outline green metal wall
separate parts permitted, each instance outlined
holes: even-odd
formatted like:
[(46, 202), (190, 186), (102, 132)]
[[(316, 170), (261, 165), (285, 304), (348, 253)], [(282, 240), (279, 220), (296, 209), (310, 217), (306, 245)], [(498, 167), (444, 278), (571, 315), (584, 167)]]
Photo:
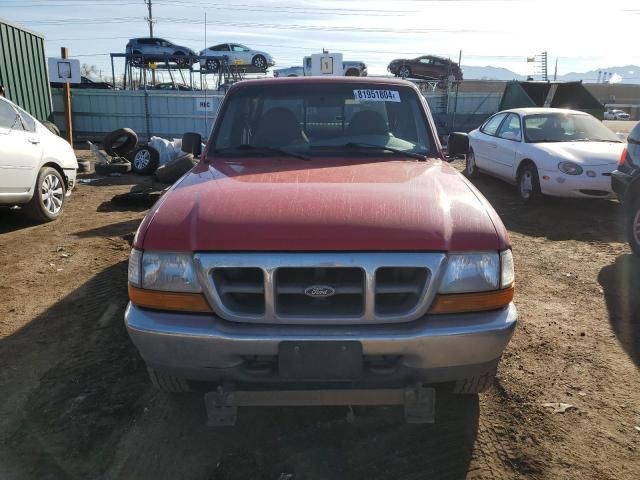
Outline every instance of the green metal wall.
[(52, 115), (51, 91), (49, 85), (43, 36), (25, 29), (0, 18), (0, 85), (4, 86), (6, 96), (11, 100), (40, 120), (49, 120)]

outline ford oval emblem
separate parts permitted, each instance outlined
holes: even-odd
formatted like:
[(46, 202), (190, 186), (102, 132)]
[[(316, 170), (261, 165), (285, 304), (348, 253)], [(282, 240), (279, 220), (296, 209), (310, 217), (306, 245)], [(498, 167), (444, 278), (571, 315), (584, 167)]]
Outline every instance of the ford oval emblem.
[(321, 285), (315, 285), (307, 287), (304, 291), (305, 295), (315, 298), (324, 298), (332, 296), (335, 294), (335, 289), (329, 286)]

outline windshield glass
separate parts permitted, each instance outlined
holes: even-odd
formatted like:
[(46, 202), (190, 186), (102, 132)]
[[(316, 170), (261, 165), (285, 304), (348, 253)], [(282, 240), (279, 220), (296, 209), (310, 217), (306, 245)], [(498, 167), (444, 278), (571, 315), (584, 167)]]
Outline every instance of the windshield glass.
[[(402, 156), (398, 153), (382, 147), (423, 155), (434, 153), (434, 145), (420, 100), (413, 89), (398, 85), (306, 83), (299, 84), (259, 85), (243, 88), (233, 92), (221, 116), (221, 122), (214, 133), (213, 149), (232, 154), (235, 147), (244, 146), (279, 148), (302, 153), (309, 156), (343, 155), (356, 156)], [(244, 155), (259, 155), (259, 149), (249, 150), (245, 147), (237, 150)], [(366, 144), (367, 148), (355, 148), (354, 144)]]
[(620, 143), (620, 141), (616, 135), (593, 116), (587, 114), (557, 113), (550, 113), (546, 114), (541, 114), (529, 115), (524, 118), (525, 138), (528, 143), (558, 142), (583, 141), (604, 141)]

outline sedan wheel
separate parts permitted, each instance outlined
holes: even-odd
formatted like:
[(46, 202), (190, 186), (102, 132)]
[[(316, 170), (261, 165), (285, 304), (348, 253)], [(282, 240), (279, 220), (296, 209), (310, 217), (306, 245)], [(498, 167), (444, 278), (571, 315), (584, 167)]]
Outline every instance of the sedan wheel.
[(62, 212), (65, 199), (65, 186), (62, 177), (58, 171), (50, 167), (44, 167), (39, 173), (36, 182), (33, 196), (29, 203), (25, 206), (25, 213), (35, 220), (42, 222), (51, 221), (57, 219)]
[(404, 79), (408, 78), (411, 74), (411, 70), (408, 66), (404, 65), (400, 67), (400, 68), (398, 71), (398, 76), (399, 76)]
[(252, 62), (255, 68), (261, 71), (262, 71), (266, 70), (267, 66), (266, 58), (261, 55), (258, 55), (254, 57)]
[(467, 155), (466, 160), (464, 173), (468, 178), (472, 178), (477, 177), (479, 172), (475, 160), (475, 152), (471, 149)]
[(206, 65), (207, 69), (208, 70), (212, 72), (218, 72), (220, 65), (219, 61), (215, 59), (211, 59), (206, 61)]
[(541, 196), (539, 180), (537, 169), (534, 164), (528, 164), (521, 169), (518, 178), (518, 189), (521, 200), (526, 204), (531, 204), (536, 202)]

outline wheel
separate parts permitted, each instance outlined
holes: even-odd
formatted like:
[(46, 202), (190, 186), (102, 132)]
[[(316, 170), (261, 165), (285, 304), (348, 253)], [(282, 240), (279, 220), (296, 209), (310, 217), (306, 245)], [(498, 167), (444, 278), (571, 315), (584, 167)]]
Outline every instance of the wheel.
[(40, 171), (37, 177), (33, 196), (29, 202), (24, 208), (26, 214), (35, 221), (42, 222), (49, 222), (57, 219), (62, 214), (65, 198), (65, 185), (61, 174), (55, 169), (51, 167), (43, 167)]
[(206, 61), (206, 67), (208, 71), (214, 72), (218, 72), (220, 68), (220, 64), (219, 60), (215, 59), (210, 59)]
[(47, 121), (42, 122), (42, 124), (51, 132), (58, 136), (60, 136), (60, 131), (58, 127), (53, 122)]
[(149, 367), (147, 368), (150, 379), (154, 387), (161, 391), (169, 393), (186, 393), (192, 391), (186, 379), (165, 374)]
[(464, 171), (464, 175), (469, 178), (476, 178), (479, 173), (476, 163), (475, 159), (475, 155), (473, 149), (470, 149), (466, 157), (465, 167)]
[(253, 57), (252, 63), (255, 68), (261, 71), (265, 71), (267, 68), (267, 62), (264, 56), (260, 55), (255, 55), (257, 56)]
[(493, 385), (496, 373), (496, 370), (492, 370), (483, 375), (471, 377), (456, 381), (453, 389), (453, 393), (458, 394), (476, 394), (486, 392)]
[(142, 175), (150, 175), (154, 173), (158, 167), (159, 161), (159, 151), (150, 146), (142, 146), (135, 150), (132, 155), (132, 172)]
[(358, 70), (354, 69), (349, 69), (345, 74), (345, 76), (360, 76)]
[(520, 169), (518, 176), (518, 190), (521, 200), (526, 204), (533, 204), (540, 200), (542, 194), (540, 188), (539, 178), (536, 166), (532, 163), (528, 163)]
[(636, 195), (634, 199), (630, 201), (627, 214), (627, 235), (629, 244), (635, 254), (640, 256), (640, 195)]
[(138, 66), (142, 64), (143, 62), (143, 58), (141, 52), (136, 50), (137, 51), (132, 52), (131, 61), (132, 65)]
[(137, 145), (138, 139), (136, 134), (131, 128), (123, 128), (113, 131), (106, 135), (103, 141), (103, 148), (110, 156), (117, 157), (123, 157)]
[(175, 61), (178, 66), (183, 67), (187, 66), (189, 62), (187, 58), (185, 58), (185, 53), (180, 51), (174, 53), (175, 57)]
[(173, 184), (183, 176), (187, 172), (193, 168), (196, 162), (194, 164), (194, 158), (192, 154), (184, 153), (186, 154), (181, 155), (175, 159), (161, 166), (156, 170), (155, 175), (159, 182), (167, 184)]
[(408, 65), (403, 65), (399, 68), (398, 72), (398, 76), (404, 79), (405, 79), (411, 76), (411, 69)]

